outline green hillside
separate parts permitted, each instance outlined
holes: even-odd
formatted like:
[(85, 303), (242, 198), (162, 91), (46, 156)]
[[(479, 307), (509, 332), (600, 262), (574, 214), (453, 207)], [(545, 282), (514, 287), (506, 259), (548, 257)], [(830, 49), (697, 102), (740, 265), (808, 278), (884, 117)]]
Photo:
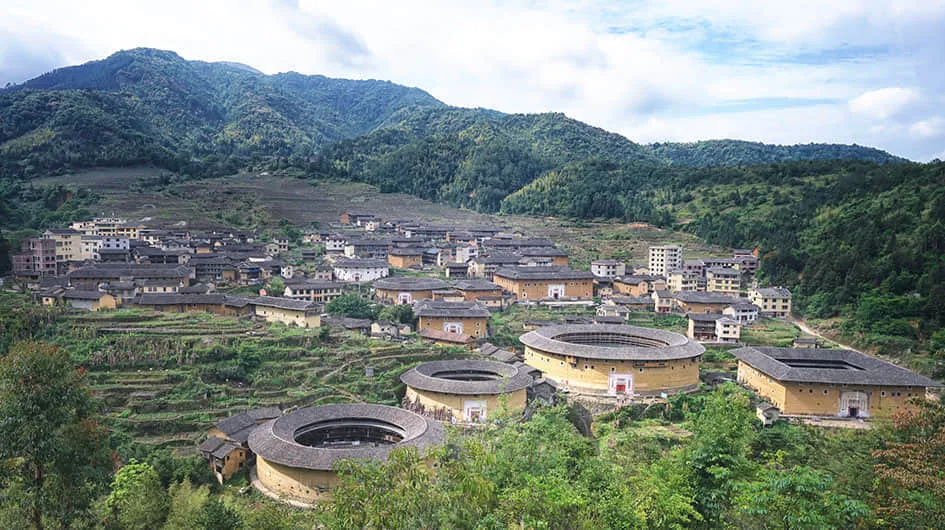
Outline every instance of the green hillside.
[(906, 160), (878, 149), (855, 145), (827, 144), (776, 145), (736, 140), (727, 139), (723, 140), (711, 140), (689, 143), (651, 143), (647, 147), (654, 156), (671, 164), (687, 166), (741, 166), (793, 161), (830, 160), (859, 160), (880, 163), (905, 162)]
[(424, 91), (381, 81), (351, 81), (290, 73), (266, 76), (240, 65), (186, 61), (173, 52), (149, 49), (136, 49), (117, 53), (105, 59), (54, 71), (0, 92), (0, 157), (2, 177), (29, 177), (68, 168), (148, 162), (177, 171), (200, 175), (222, 174), (269, 157), (311, 156), (320, 145), (368, 133), (403, 108), (444, 105)]

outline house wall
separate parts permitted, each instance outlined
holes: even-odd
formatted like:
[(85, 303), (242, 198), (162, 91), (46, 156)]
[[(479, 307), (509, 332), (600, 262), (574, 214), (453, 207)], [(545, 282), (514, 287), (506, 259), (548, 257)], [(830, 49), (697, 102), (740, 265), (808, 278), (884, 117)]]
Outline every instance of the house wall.
[(434, 317), (421, 317), (419, 319), (419, 325), (418, 330), (431, 329), (441, 331), (445, 331), (444, 326), (445, 322), (461, 322), (463, 326), (463, 333), (472, 337), (479, 338), (488, 336), (488, 326), (487, 328), (488, 319), (483, 317), (477, 318), (456, 318)]
[(280, 308), (259, 306), (255, 306), (255, 314), (263, 318), (268, 322), (280, 322), (289, 325), (294, 325), (305, 328), (316, 327), (320, 327), (320, 316), (317, 314), (306, 314), (306, 311), (298, 310), (292, 310)]
[(398, 268), (408, 268), (414, 266), (422, 266), (422, 255), (411, 256), (395, 255), (388, 255), (387, 261), (392, 266)]
[(502, 401), (505, 401), (504, 405), (507, 411), (514, 414), (524, 410), (526, 403), (526, 392), (524, 388), (514, 392), (499, 395), (495, 394), (450, 394), (414, 389), (408, 385), (405, 396), (407, 400), (420, 403), (429, 411), (440, 408), (448, 408), (452, 413), (454, 419), (458, 422), (464, 422), (464, 402), (468, 400), (486, 401), (486, 419), (489, 419), (503, 407)]
[[(219, 477), (224, 481), (228, 480), (231, 476), (241, 470), (242, 466), (245, 462), (249, 453), (246, 449), (239, 448), (233, 450), (224, 458), (222, 470)], [(216, 469), (214, 466), (214, 470), (216, 473)]]
[(400, 290), (376, 288), (375, 293), (376, 296), (390, 303), (398, 303), (400, 293), (410, 293), (412, 297), (412, 301), (416, 301), (433, 298), (433, 290), (412, 290), (408, 289), (404, 290)]
[(608, 390), (610, 373), (631, 373), (633, 377), (633, 393), (653, 393), (680, 390), (697, 385), (699, 381), (699, 362), (696, 358), (676, 360), (639, 362), (641, 361), (586, 359), (577, 358), (577, 365), (573, 368), (563, 356), (539, 350), (526, 346), (525, 351), (525, 363), (540, 370), (544, 375), (560, 383), (566, 383), (606, 392)]
[(262, 457), (257, 455), (256, 461), (257, 477), (266, 489), (278, 495), (309, 501), (314, 501), (324, 498), (329, 494), (329, 490), (338, 484), (337, 474), (332, 471), (325, 471), (294, 468), (268, 461)]
[(466, 301), (473, 301), (478, 300), (479, 297), (497, 297), (502, 295), (502, 291), (501, 287), (496, 289), (487, 291), (483, 290), (467, 291), (460, 291)]
[(738, 382), (750, 387), (780, 409), (783, 415), (800, 415), (839, 416), (840, 399), (843, 392), (861, 392), (868, 395), (868, 413), (870, 417), (887, 418), (899, 410), (915, 408), (908, 401), (914, 397), (925, 397), (925, 389), (920, 387), (877, 386), (873, 385), (846, 385), (811, 383), (782, 382), (763, 373), (740, 361), (738, 365)]
[(648, 295), (650, 291), (649, 286), (649, 282), (641, 282), (636, 285), (627, 284), (618, 281), (614, 281), (613, 286), (614, 293), (638, 296)]
[(554, 279), (542, 280), (517, 280), (505, 278), (497, 275), (493, 277), (493, 282), (505, 290), (514, 293), (519, 300), (537, 300), (548, 298), (548, 286), (553, 285), (564, 285), (565, 289), (564, 297), (583, 298), (593, 298), (593, 279), (561, 280)]

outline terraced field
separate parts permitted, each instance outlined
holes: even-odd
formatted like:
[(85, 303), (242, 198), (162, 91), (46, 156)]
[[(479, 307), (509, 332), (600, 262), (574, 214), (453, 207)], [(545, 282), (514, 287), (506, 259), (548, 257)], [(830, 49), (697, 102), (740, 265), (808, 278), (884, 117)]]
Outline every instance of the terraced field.
[[(330, 403), (362, 401), (398, 405), (404, 392), (398, 376), (414, 365), (425, 360), (470, 356), (468, 352), (420, 344), (377, 341), (338, 330), (323, 338), (317, 330), (306, 330), (205, 314), (158, 313), (137, 309), (97, 313), (73, 313), (62, 318), (55, 339), (86, 369), (94, 395), (101, 400), (102, 411), (110, 425), (125, 432), (141, 443), (174, 448), (180, 454), (191, 454), (212, 422), (253, 407), (278, 405), (284, 409)], [(374, 368), (374, 377), (365, 377), (365, 367)]]

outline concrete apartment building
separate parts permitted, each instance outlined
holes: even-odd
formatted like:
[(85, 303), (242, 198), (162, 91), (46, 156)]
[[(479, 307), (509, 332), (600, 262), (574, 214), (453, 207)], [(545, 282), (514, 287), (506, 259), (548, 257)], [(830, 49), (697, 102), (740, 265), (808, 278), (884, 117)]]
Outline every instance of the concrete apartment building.
[(595, 260), (591, 262), (591, 271), (596, 277), (613, 278), (620, 276), (624, 276), (626, 273), (626, 264), (620, 261), (611, 259), (606, 259), (604, 260)]
[(711, 267), (706, 269), (705, 273), (706, 281), (706, 291), (733, 295), (737, 296), (740, 290), (741, 284), (741, 275), (738, 270), (732, 268), (716, 267)]
[(791, 293), (787, 288), (775, 287), (773, 288), (759, 288), (750, 290), (748, 298), (751, 302), (760, 308), (761, 315), (779, 318), (785, 318), (789, 316), (791, 311)]
[(671, 271), (682, 267), (682, 259), (683, 251), (681, 245), (661, 245), (657, 246), (650, 246), (648, 249), (648, 267), (650, 274), (661, 276), (666, 276)]

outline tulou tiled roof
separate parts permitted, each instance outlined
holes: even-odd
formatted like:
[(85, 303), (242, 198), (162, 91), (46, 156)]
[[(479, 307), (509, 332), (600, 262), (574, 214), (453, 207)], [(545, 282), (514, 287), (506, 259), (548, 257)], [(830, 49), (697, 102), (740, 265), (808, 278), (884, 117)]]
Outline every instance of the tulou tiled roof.
[[(268, 461), (290, 467), (313, 470), (330, 471), (336, 462), (348, 459), (384, 460), (393, 449), (404, 447), (415, 447), (421, 450), (428, 446), (441, 443), (444, 438), (444, 429), (440, 423), (403, 409), (383, 405), (363, 404), (337, 404), (304, 408), (263, 424), (253, 430), (248, 440), (250, 449), (257, 455)], [(317, 424), (336, 424), (341, 423), (352, 424), (382, 424), (398, 432), (403, 438), (400, 442), (390, 445), (363, 444), (363, 445), (331, 448), (306, 446), (295, 441), (296, 433)]]
[[(908, 370), (853, 350), (839, 349), (752, 347), (744, 347), (731, 351), (739, 360), (774, 379), (791, 382), (860, 385), (924, 387), (942, 387), (941, 383)], [(825, 363), (834, 363), (832, 368), (826, 367)]]
[(669, 360), (693, 358), (704, 354), (704, 347), (680, 334), (668, 331), (634, 326), (609, 324), (566, 324), (543, 327), (522, 335), (519, 340), (527, 347), (561, 356), (591, 359), (616, 360)]
[(442, 280), (435, 278), (411, 277), (399, 277), (395, 276), (377, 279), (373, 283), (374, 289), (379, 289), (395, 291), (416, 291), (435, 290), (449, 288), (450, 284)]
[[(515, 392), (528, 386), (532, 380), (531, 376), (511, 365), (500, 362), (476, 360), (447, 360), (429, 362), (417, 366), (402, 374), (400, 379), (406, 385), (415, 389), (441, 393), (465, 395), (490, 394), (490, 395)], [(487, 375), (494, 378), (483, 380), (461, 380), (463, 374)]]
[(564, 267), (555, 267), (551, 266), (539, 267), (527, 267), (504, 267), (499, 269), (495, 272), (495, 276), (516, 280), (543, 280), (547, 279), (556, 280), (573, 280), (594, 279), (594, 275), (588, 271), (580, 271)]
[(442, 301), (423, 301), (417, 308), (415, 312), (417, 316), (428, 318), (488, 318), (492, 315), (486, 308), (473, 301), (456, 302)]

